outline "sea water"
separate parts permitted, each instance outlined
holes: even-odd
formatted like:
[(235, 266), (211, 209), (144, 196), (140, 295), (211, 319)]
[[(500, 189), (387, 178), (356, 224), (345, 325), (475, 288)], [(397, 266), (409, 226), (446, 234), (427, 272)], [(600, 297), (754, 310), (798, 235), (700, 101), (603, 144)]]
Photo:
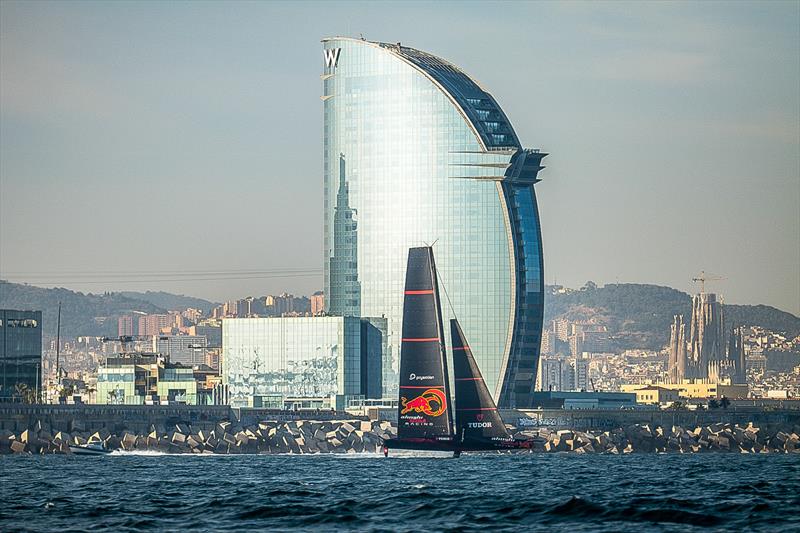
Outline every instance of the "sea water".
[(369, 455), (244, 456), (129, 454), (122, 453), (98, 457), (52, 456), (0, 456), (0, 531), (137, 531), (148, 530), (221, 531), (271, 530), (450, 531), (547, 530), (588, 531), (646, 531), (729, 530), (800, 531), (800, 455), (752, 455), (724, 454), (670, 455), (464, 454), (460, 459)]

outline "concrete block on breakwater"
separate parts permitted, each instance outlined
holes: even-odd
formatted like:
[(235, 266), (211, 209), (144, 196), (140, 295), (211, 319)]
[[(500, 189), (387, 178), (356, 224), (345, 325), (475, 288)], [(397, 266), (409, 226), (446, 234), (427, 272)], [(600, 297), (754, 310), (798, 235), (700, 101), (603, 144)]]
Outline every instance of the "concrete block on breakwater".
[(51, 435), (39, 423), (18, 433), (5, 430), (0, 433), (0, 454), (21, 453), (38, 454), (69, 453), (69, 445), (81, 445), (91, 442), (101, 442), (110, 450), (149, 450), (180, 454), (185, 453), (211, 453), (226, 454), (249, 453), (288, 453), (297, 454), (320, 453), (374, 453), (380, 450), (383, 439), (396, 435), (396, 431), (389, 422), (381, 421), (370, 422), (358, 421), (323, 421), (303, 420), (285, 422), (265, 421), (245, 426), (229, 421), (220, 421), (212, 430), (200, 429), (195, 431), (189, 423), (177, 424), (168, 431), (154, 430), (144, 436), (125, 428), (117, 434), (104, 429), (93, 432), (61, 432)]
[(539, 438), (541, 443), (534, 451), (552, 452), (599, 453), (619, 454), (636, 453), (690, 453), (713, 452), (756, 453), (800, 453), (800, 425), (774, 425), (762, 428), (749, 423), (745, 425), (722, 423), (716, 423), (706, 426), (700, 426), (689, 429), (679, 426), (666, 427), (637, 424), (608, 431), (553, 430), (545, 428), (521, 431), (514, 434), (518, 438)]

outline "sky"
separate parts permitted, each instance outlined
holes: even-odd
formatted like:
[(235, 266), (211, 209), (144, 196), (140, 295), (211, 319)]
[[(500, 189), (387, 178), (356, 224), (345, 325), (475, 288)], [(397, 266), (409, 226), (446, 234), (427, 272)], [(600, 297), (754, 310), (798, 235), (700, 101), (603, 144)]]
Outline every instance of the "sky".
[(537, 191), (542, 222), (546, 281), (579, 288), (589, 279), (599, 284), (623, 282), (663, 284), (689, 292), (697, 289), (691, 280), (702, 270), (724, 279), (707, 283), (730, 303), (764, 303), (800, 315), (800, 2), (592, 2), (534, 3), (234, 2), (0, 2), (0, 279), (93, 292), (112, 290), (164, 290), (216, 300), (283, 292), (307, 294), (322, 287), (322, 37), (344, 35), (405, 44), (451, 60), (489, 90), (504, 109), (525, 146), (549, 152)]

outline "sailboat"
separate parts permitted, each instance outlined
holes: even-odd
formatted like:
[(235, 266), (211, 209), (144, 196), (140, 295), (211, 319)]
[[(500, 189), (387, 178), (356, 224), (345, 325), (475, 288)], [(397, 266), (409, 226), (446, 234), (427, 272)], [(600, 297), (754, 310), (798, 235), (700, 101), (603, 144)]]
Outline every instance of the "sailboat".
[(485, 383), (459, 322), (455, 318), (450, 321), (454, 370), (455, 408), (451, 396), (437, 277), (432, 247), (418, 247), (409, 249), (404, 298), (398, 413), (398, 433), (396, 438), (384, 440), (384, 454), (388, 455), (390, 449), (437, 451), (453, 452), (456, 457), (463, 451), (530, 449), (535, 441), (516, 439), (509, 434), (498, 412), (497, 407)]

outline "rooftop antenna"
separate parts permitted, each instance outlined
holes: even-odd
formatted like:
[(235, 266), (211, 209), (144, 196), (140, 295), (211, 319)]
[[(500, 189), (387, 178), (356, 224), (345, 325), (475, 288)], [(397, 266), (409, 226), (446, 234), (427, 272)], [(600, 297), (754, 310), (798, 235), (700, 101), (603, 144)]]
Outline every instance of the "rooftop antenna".
[(363, 35), (363, 33), (358, 34), (360, 35), (360, 39), (363, 41), (365, 41), (365, 39)]

